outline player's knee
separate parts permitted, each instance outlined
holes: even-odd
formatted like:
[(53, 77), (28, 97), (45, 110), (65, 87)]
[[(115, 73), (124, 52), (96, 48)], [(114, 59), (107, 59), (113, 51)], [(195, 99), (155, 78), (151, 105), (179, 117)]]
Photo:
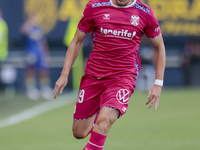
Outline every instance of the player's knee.
[(87, 133), (83, 132), (84, 131), (77, 130), (73, 128), (73, 136), (77, 139), (84, 139), (86, 137)]
[(77, 139), (83, 139), (87, 136), (86, 135), (79, 133), (73, 133), (73, 136)]
[(97, 130), (99, 131), (99, 133), (103, 134), (107, 132), (108, 132), (108, 131), (110, 128), (112, 124), (110, 119), (105, 117), (101, 118), (99, 118), (96, 123), (95, 125)]

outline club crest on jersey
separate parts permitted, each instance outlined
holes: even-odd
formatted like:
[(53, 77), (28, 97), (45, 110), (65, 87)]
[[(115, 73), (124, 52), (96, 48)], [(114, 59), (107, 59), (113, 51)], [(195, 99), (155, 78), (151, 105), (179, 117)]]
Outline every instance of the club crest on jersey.
[(131, 18), (131, 19), (130, 23), (134, 26), (135, 26), (139, 25), (139, 21), (140, 17), (136, 15), (132, 15)]
[(117, 100), (122, 104), (128, 104), (128, 101), (130, 97), (130, 92), (126, 89), (121, 89), (117, 92), (116, 96)]

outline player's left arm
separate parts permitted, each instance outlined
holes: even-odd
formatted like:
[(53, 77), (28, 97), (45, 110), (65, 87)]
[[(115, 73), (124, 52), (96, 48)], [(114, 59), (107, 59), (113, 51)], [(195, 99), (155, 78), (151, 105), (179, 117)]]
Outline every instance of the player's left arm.
[[(150, 40), (150, 41), (155, 49), (155, 71), (156, 75), (155, 79), (161, 82), (163, 81), (165, 68), (166, 57), (165, 52), (165, 48), (163, 40), (162, 34), (161, 34), (155, 38), (151, 39)], [(159, 83), (157, 84), (154, 84), (150, 89), (148, 95), (148, 100), (146, 104), (147, 105), (149, 104), (148, 108), (150, 109), (153, 104), (155, 103), (155, 105), (154, 109), (157, 110), (159, 102), (160, 95), (161, 93), (162, 83)], [(159, 84), (160, 84), (161, 85), (157, 85)]]

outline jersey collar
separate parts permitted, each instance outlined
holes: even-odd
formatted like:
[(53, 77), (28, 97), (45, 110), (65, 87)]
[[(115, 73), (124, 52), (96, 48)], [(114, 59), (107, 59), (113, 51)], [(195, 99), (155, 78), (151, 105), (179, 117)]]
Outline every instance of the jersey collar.
[(112, 6), (113, 5), (115, 7), (122, 8), (126, 8), (130, 7), (135, 4), (136, 0), (133, 0), (135, 1), (130, 4), (131, 5), (125, 6), (118, 6), (114, 4), (113, 4), (112, 0), (110, 0)]

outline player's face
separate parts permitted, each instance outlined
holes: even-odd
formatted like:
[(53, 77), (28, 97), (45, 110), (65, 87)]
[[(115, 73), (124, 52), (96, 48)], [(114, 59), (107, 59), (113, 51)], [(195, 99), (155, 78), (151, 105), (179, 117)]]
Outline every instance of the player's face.
[(127, 6), (131, 4), (134, 0), (113, 0), (113, 3), (118, 6)]

